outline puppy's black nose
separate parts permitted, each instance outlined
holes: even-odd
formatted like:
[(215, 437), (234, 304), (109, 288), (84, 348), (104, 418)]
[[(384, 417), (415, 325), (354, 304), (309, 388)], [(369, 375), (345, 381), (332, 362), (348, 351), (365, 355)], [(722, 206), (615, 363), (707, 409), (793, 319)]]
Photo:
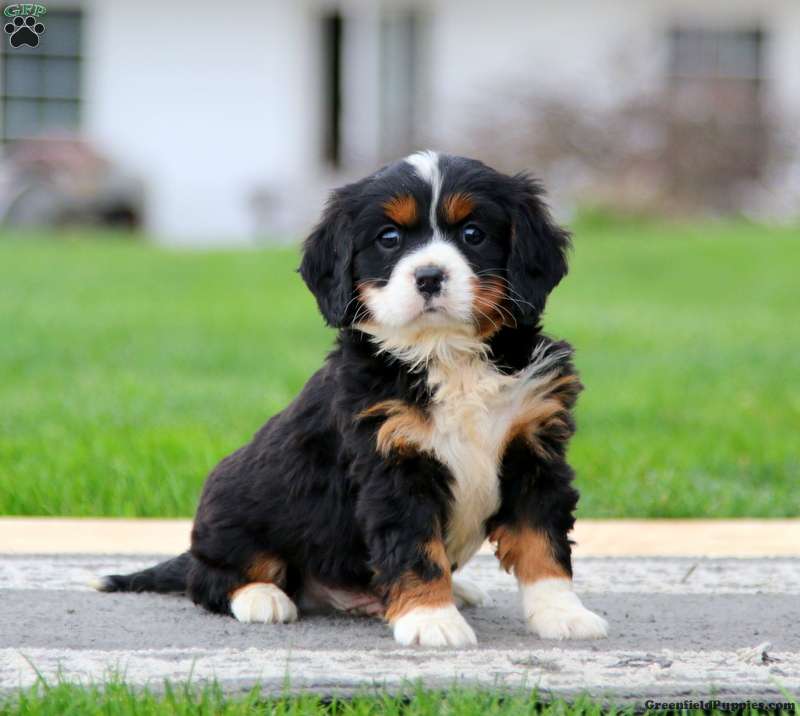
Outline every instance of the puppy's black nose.
[(440, 294), (445, 275), (442, 269), (435, 266), (425, 266), (417, 269), (414, 274), (418, 291), (427, 298)]

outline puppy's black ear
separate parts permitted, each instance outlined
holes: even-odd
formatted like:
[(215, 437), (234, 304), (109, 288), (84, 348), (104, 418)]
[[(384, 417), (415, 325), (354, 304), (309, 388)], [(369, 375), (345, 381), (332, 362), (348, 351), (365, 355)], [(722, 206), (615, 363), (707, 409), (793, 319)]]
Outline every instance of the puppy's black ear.
[(315, 297), (321, 312), (327, 324), (337, 328), (347, 325), (354, 288), (351, 269), (352, 249), (352, 236), (350, 228), (350, 221), (344, 208), (344, 196), (340, 190), (332, 195), (327, 205), (320, 222), (304, 242), (302, 259), (299, 269), (299, 273)]
[(511, 206), (511, 247), (507, 268), (507, 276), (511, 289), (518, 321), (525, 324), (536, 323), (545, 306), (548, 295), (567, 272), (566, 253), (570, 246), (570, 234), (555, 224), (543, 199), (543, 191), (539, 184), (523, 173), (512, 177)]

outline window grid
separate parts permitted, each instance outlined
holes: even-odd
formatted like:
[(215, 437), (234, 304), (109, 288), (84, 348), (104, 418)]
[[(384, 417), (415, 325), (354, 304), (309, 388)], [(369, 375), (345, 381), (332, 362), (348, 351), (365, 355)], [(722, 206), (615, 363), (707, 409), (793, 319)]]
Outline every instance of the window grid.
[(82, 13), (77, 10), (57, 10), (48, 12), (43, 21), (47, 27), (38, 47), (11, 48), (4, 36), (0, 51), (0, 73), (2, 80), (0, 87), (0, 142), (5, 143), (41, 132), (61, 129), (76, 130), (80, 121), (82, 98), (81, 76), (82, 72)]
[(670, 39), (670, 74), (677, 78), (722, 78), (753, 80), (760, 80), (763, 75), (763, 56), (764, 34), (760, 29), (731, 30), (677, 27), (672, 29)]

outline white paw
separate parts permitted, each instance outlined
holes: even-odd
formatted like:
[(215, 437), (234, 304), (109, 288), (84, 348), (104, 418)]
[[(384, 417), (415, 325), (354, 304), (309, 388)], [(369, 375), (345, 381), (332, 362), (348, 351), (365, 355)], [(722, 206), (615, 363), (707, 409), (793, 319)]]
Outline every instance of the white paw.
[(477, 644), (477, 639), (472, 629), (453, 604), (443, 607), (432, 608), (426, 607), (420, 607), (413, 609), (399, 618), (394, 623), (394, 636), (397, 642), (407, 646), (416, 645), (434, 647), (461, 647)]
[(261, 583), (251, 583), (235, 591), (231, 600), (230, 607), (235, 618), (240, 622), (285, 623), (296, 621), (298, 617), (297, 608), (288, 596), (279, 588), (273, 584)]
[(452, 588), (453, 596), (456, 606), (460, 608), (469, 607), (479, 607), (489, 605), (492, 603), (491, 597), (480, 587), (469, 581), (454, 577), (452, 581)]
[(606, 620), (585, 608), (577, 595), (572, 590), (571, 582), (566, 579), (544, 579), (521, 587), (524, 613), (530, 628), (542, 638), (549, 639), (594, 639), (606, 637), (608, 629)]

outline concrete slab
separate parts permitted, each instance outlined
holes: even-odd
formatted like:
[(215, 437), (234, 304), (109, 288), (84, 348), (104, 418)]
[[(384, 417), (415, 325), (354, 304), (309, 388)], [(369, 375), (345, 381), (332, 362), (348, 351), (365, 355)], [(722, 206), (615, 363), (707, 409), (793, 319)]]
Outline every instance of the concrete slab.
[(526, 633), (512, 579), (498, 570), (494, 557), (477, 556), (462, 575), (489, 591), (494, 604), (463, 611), (478, 635), (479, 647), (460, 651), (398, 648), (387, 627), (375, 619), (307, 614), (297, 624), (276, 626), (238, 624), (233, 619), (208, 614), (178, 596), (94, 593), (85, 588), (86, 579), (99, 573), (132, 569), (152, 561), (147, 555), (0, 556), (0, 689), (33, 683), (37, 670), (47, 677), (97, 681), (116, 669), (131, 683), (158, 685), (165, 679), (219, 679), (227, 690), (237, 691), (259, 683), (268, 693), (293, 688), (344, 694), (379, 686), (397, 689), (410, 680), (421, 679), (427, 686), (472, 685), (537, 688), (547, 694), (571, 696), (585, 691), (618, 703), (643, 703), (649, 699), (708, 698), (786, 700), (786, 693), (800, 695), (800, 559), (577, 558), (575, 582), (587, 605), (605, 615), (611, 626), (610, 638), (599, 642), (547, 642)]

